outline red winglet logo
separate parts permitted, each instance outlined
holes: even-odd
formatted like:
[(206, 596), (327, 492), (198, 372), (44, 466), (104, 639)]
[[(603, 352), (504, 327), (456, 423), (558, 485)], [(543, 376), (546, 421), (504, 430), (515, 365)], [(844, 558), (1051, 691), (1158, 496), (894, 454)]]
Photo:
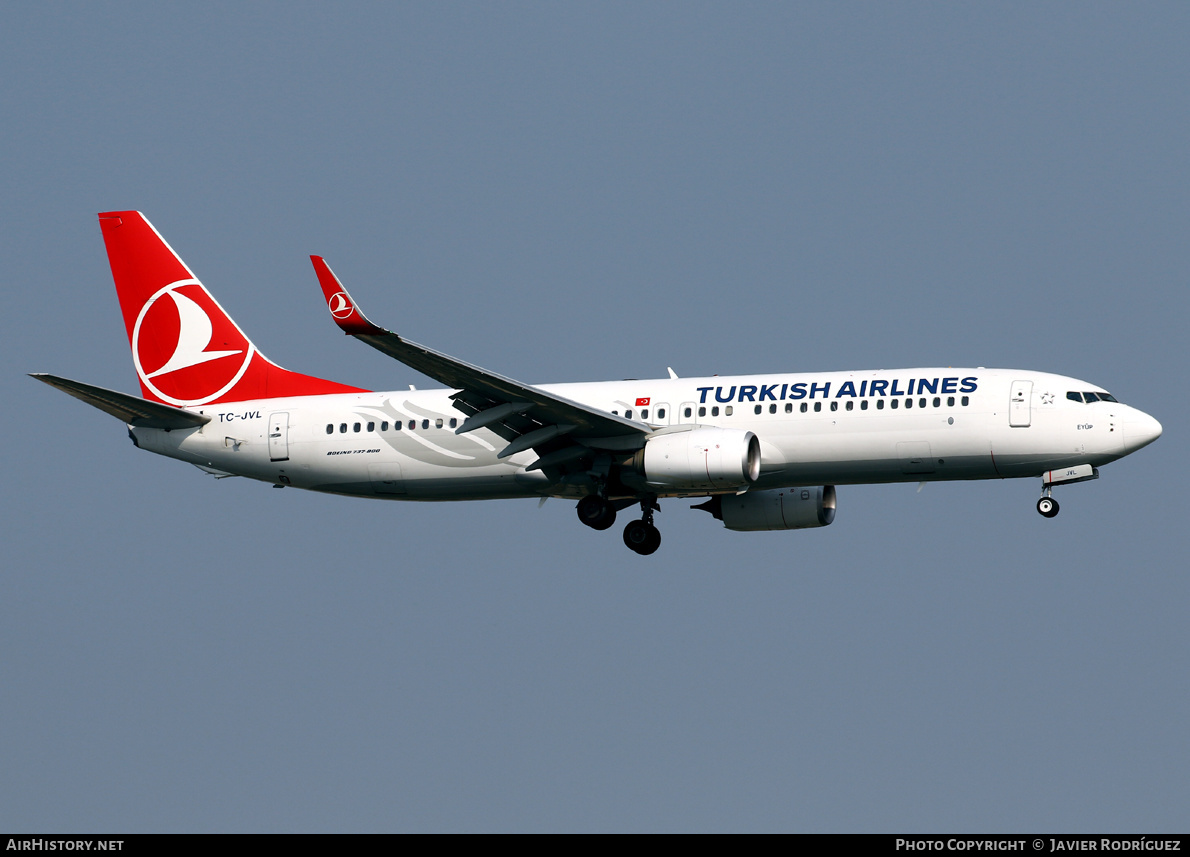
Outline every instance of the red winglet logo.
[(350, 335), (383, 335), (386, 331), (370, 322), (364, 315), (322, 257), (311, 255), (311, 260), (314, 267), (329, 310), (336, 323), (343, 332)]
[(331, 296), (328, 301), (328, 307), (333, 317), (338, 320), (344, 320), (350, 317), (355, 311), (349, 295), (344, 291), (339, 291)]

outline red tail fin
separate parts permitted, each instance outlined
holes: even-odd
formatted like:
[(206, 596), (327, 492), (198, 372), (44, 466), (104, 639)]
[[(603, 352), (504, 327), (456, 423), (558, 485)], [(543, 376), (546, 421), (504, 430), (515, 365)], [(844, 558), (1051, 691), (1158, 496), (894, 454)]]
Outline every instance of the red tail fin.
[(141, 388), (145, 399), (181, 406), (264, 398), (355, 392), (361, 389), (284, 370), (264, 357), (139, 211), (100, 213), (99, 218)]

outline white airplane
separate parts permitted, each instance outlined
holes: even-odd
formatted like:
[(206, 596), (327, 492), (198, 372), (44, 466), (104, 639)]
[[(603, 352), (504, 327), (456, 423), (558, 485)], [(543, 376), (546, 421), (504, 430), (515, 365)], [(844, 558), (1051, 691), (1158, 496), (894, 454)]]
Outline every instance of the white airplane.
[(663, 379), (541, 385), (523, 384), (415, 343), (368, 321), (321, 257), (311, 257), (332, 317), (343, 331), (445, 385), (446, 389), (374, 392), (285, 370), (264, 357), (142, 214), (127, 210), (99, 216), (143, 399), (44, 373), (32, 376), (123, 420), (136, 447), (193, 464), (216, 477), (245, 476), (275, 485), (389, 500), (436, 501), (526, 497), (575, 499), (579, 520), (598, 531), (612, 527), (618, 511), (638, 504), (643, 516), (624, 527), (624, 543), (638, 554), (653, 554), (661, 540), (653, 521), (660, 498), (709, 498), (699, 505), (733, 531), (782, 530), (827, 526), (836, 516), (836, 485), (1029, 477), (1042, 479), (1038, 512), (1049, 518), (1059, 513), (1052, 486), (1098, 479), (1098, 467), (1144, 447), (1162, 434), (1158, 421), (1083, 380), (1035, 371), (939, 368), (712, 377)]

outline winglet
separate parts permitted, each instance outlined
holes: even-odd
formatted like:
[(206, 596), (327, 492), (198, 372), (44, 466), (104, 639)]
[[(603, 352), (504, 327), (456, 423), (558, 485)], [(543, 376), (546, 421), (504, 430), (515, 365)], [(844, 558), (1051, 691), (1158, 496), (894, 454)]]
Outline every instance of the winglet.
[(349, 335), (383, 335), (388, 331), (373, 324), (367, 319), (322, 257), (312, 254), (311, 259), (330, 312), (338, 327)]

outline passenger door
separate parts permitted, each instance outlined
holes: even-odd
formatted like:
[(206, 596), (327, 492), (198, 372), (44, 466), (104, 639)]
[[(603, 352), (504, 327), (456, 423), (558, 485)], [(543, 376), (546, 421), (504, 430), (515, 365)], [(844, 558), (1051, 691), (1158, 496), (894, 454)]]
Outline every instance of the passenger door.
[(1028, 427), (1031, 423), (1031, 397), (1033, 381), (1017, 380), (1012, 383), (1010, 396), (1009, 427)]
[(289, 460), (288, 449), (288, 412), (277, 412), (270, 414), (268, 426), (268, 443), (271, 462)]

